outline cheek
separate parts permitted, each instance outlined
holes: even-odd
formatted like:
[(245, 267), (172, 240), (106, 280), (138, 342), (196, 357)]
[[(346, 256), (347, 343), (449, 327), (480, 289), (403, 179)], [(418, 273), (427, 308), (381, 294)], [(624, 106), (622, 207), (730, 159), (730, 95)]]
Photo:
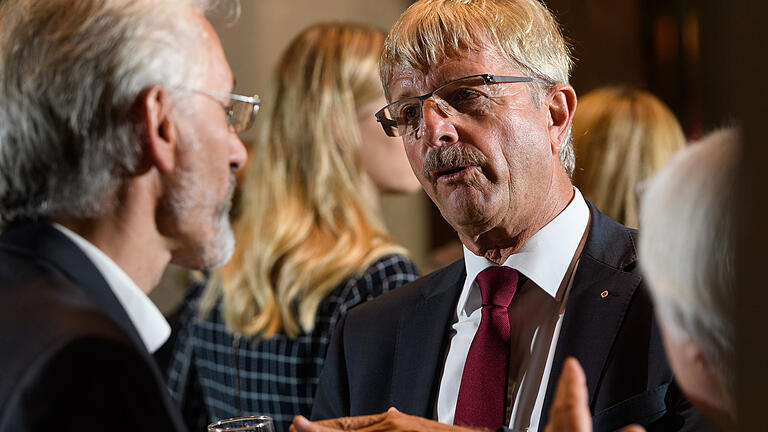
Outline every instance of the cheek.
[(411, 167), (417, 178), (422, 179), (423, 177), (423, 170), (424, 162), (426, 155), (421, 146), (416, 143), (412, 142), (405, 142), (404, 145), (406, 156)]

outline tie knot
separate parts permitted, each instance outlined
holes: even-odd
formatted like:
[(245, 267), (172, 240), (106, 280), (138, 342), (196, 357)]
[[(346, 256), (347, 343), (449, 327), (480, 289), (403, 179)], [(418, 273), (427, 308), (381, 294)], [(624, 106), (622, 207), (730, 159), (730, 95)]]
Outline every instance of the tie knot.
[(481, 292), (483, 305), (491, 305), (508, 308), (516, 291), (519, 276), (517, 270), (504, 266), (494, 266), (485, 269), (478, 274), (476, 280)]

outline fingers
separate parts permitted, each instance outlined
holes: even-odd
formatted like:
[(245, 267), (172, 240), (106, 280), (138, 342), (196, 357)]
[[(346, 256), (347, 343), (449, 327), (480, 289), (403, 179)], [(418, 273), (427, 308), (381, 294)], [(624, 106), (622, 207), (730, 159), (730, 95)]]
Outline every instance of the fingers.
[(348, 417), (342, 418), (346, 420), (344, 423), (347, 428), (346, 430), (354, 430), (361, 429), (376, 423), (381, 422), (386, 415), (394, 408), (390, 408), (388, 412), (377, 414), (364, 416)]
[(299, 416), (294, 417), (293, 421), (289, 429), (292, 432), (330, 432), (342, 429), (321, 425), (320, 422), (311, 422), (303, 416), (299, 415)]
[(592, 432), (592, 421), (588, 403), (588, 391), (586, 385), (586, 378), (583, 370), (577, 360), (569, 357), (564, 363), (562, 372), (557, 385), (554, 401), (550, 410), (550, 417), (545, 432), (555, 431), (572, 432)]
[(564, 363), (563, 370), (558, 385), (556, 393), (556, 399), (559, 395), (564, 403), (569, 401), (576, 405), (588, 405), (588, 398), (585, 373), (577, 360), (572, 357), (568, 357)]
[(372, 415), (352, 417), (343, 417), (319, 421), (311, 422), (301, 415), (295, 417), (290, 428), (291, 432), (328, 432), (341, 430), (346, 431), (352, 431), (364, 428), (381, 421), (389, 412), (399, 412), (395, 409), (390, 407), (390, 410), (384, 413)]
[(646, 432), (645, 428), (639, 425), (631, 425), (621, 429), (620, 432)]

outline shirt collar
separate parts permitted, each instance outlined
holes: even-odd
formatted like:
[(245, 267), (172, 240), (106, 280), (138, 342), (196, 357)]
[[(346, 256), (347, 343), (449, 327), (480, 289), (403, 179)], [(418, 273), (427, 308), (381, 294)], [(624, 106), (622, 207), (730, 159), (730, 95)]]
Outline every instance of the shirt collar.
[[(554, 298), (557, 298), (558, 290), (582, 238), (589, 219), (589, 210), (578, 188), (574, 187), (574, 195), (571, 201), (563, 211), (531, 237), (520, 249), (517, 253), (513, 254), (502, 264), (517, 270)], [(457, 307), (457, 314), (461, 316), (478, 273), (488, 267), (497, 265), (484, 257), (475, 255), (464, 246), (464, 254), (467, 277)], [(473, 311), (465, 311), (468, 316)]]
[(53, 226), (64, 234), (77, 245), (90, 260), (102, 275), (127, 314), (149, 352), (153, 353), (163, 345), (170, 335), (171, 329), (168, 323), (156, 306), (149, 298), (116, 263), (103, 252), (87, 240), (60, 224), (53, 223)]

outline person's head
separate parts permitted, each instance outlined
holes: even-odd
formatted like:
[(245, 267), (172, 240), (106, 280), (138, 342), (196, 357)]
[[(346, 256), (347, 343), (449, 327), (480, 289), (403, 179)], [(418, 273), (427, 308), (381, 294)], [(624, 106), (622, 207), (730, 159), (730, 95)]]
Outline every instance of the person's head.
[[(150, 215), (176, 263), (193, 267), (206, 267), (222, 263), (230, 255), (233, 242), (227, 219), (231, 171), (244, 163), (246, 156), (240, 141), (227, 125), (227, 116), (222, 106), (229, 103), (226, 93), (231, 92), (233, 79), (216, 34), (202, 14), (207, 7), (204, 1), (178, 0), (43, 1), (4, 0), (0, 6), (0, 126), (0, 223), (23, 218), (41, 218), (56, 221), (85, 221), (114, 216), (126, 206), (153, 200)], [(151, 177), (153, 187), (139, 199), (125, 202), (137, 189), (136, 180)]]
[[(412, 166), (423, 187), (465, 241), (500, 226), (511, 236), (540, 228), (533, 225), (546, 218), (572, 194), (568, 176), (573, 168), (573, 154), (570, 142), (570, 125), (577, 98), (568, 81), (572, 62), (567, 45), (552, 14), (537, 0), (423, 0), (415, 3), (401, 16), (388, 35), (380, 62), (380, 73), (390, 105), (378, 114), (388, 133), (402, 136)], [(429, 93), (454, 80), (478, 74), (490, 74), (498, 76), (475, 78), (444, 86), (430, 98), (414, 98)]]
[(735, 295), (732, 201), (739, 149), (738, 132), (723, 129), (684, 149), (650, 181), (642, 200), (640, 215), (641, 230), (639, 245), (639, 260), (655, 302), (669, 359), (681, 388), (703, 412), (719, 422), (733, 414), (734, 370), (733, 352), (734, 332), (732, 317)]
[(380, 29), (362, 24), (329, 22), (312, 25), (293, 39), (278, 61), (273, 106), (266, 115), (262, 136), (269, 134), (269, 139), (262, 139), (262, 145), (273, 147), (267, 151), (278, 160), (273, 162), (283, 165), (306, 182), (323, 188), (364, 189), (369, 178), (376, 189), (386, 192), (414, 191), (419, 186), (411, 171), (400, 141), (386, 136), (376, 124), (374, 111), (384, 99), (377, 69), (377, 63), (386, 34)]
[(657, 97), (645, 91), (619, 87), (609, 87), (592, 91), (579, 99), (579, 109), (573, 121), (573, 137), (578, 166), (573, 176), (574, 183), (586, 197), (605, 213), (623, 224), (634, 228), (638, 228), (637, 215), (637, 187), (640, 182), (648, 178), (666, 164), (673, 154), (685, 146), (686, 141), (681, 127), (674, 115)]
[[(223, 274), (225, 318), (231, 330), (241, 333), (270, 335), (283, 329), (291, 336), (312, 328), (318, 303), (341, 281), (362, 270), (384, 252), (400, 251), (386, 233), (378, 210), (378, 191), (411, 191), (418, 186), (399, 140), (387, 137), (374, 123), (372, 104), (382, 104), (383, 94), (377, 71), (377, 62), (386, 34), (377, 28), (353, 23), (322, 23), (310, 26), (293, 39), (280, 58), (276, 67), (275, 86), (262, 118), (259, 137), (253, 148), (254, 155), (245, 171), (240, 214), (235, 224), (235, 231), (241, 244)], [(294, 308), (298, 299), (298, 315)]]

